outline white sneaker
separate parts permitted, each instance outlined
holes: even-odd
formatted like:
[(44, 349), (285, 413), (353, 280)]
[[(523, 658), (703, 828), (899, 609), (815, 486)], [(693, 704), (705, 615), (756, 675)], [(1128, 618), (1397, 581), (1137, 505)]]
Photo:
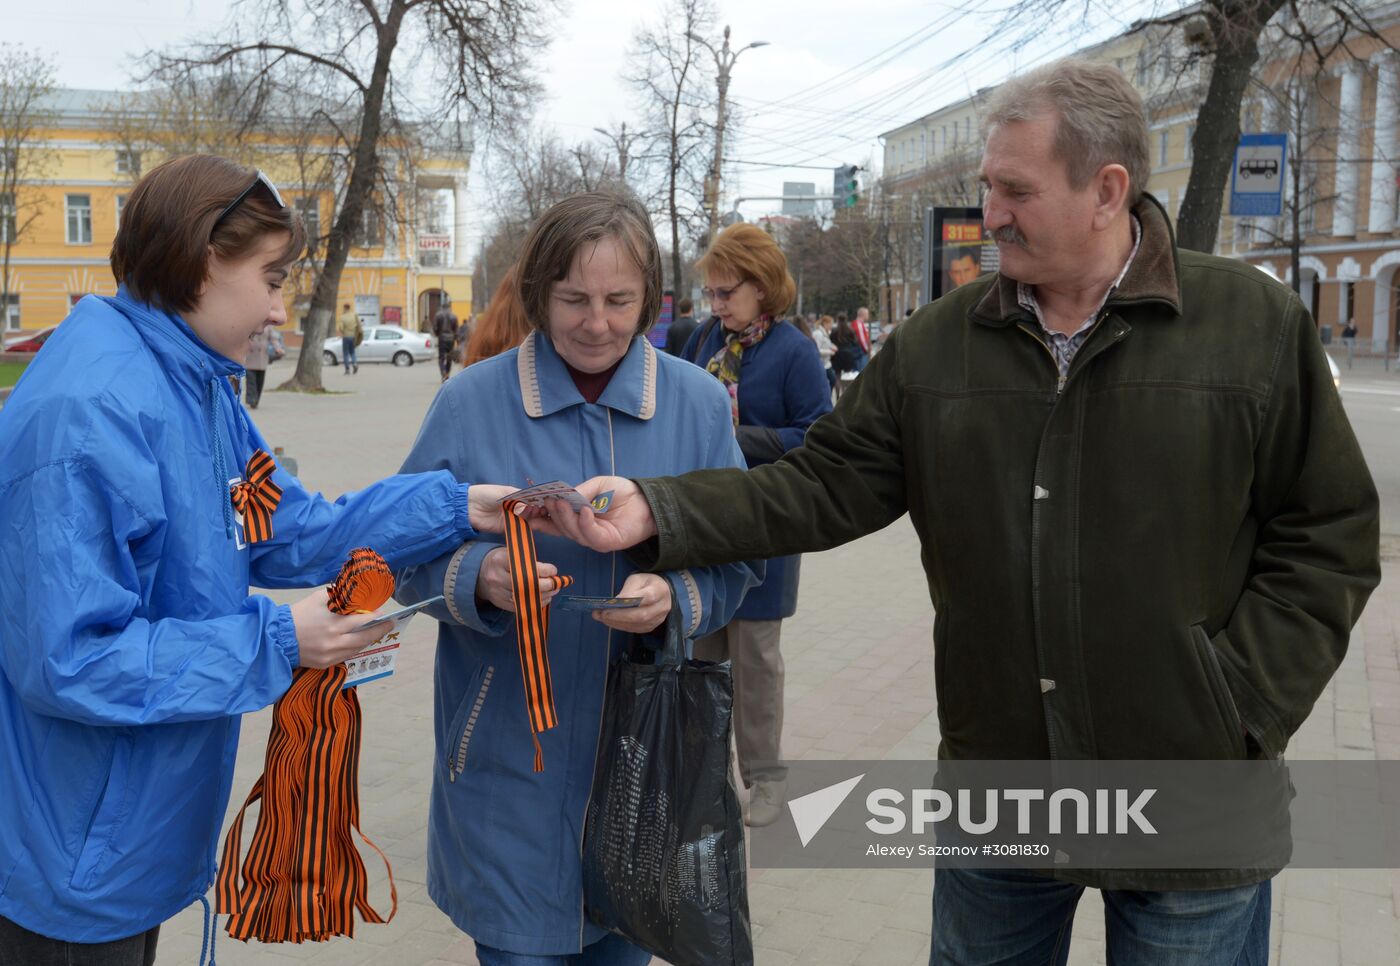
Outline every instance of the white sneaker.
[(746, 824), (751, 827), (762, 827), (770, 825), (780, 817), (786, 800), (786, 781), (756, 780), (751, 787), (745, 819)]

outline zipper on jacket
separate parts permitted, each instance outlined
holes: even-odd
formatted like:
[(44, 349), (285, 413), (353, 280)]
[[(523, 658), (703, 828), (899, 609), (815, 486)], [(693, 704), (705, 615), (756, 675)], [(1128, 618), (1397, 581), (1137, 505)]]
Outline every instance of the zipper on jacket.
[(1057, 383), (1055, 393), (1057, 400), (1063, 392), (1067, 379), (1067, 375), (1060, 375), (1058, 361), (1053, 351), (1040, 335), (1032, 327), (1025, 323), (1018, 323), (1018, 328), (1035, 341), (1047, 354), (1057, 375)]
[[(584, 852), (589, 810), (591, 806), (593, 784), (596, 777), (596, 766), (603, 722), (603, 714), (606, 707), (608, 674), (610, 664), (612, 628), (608, 628), (606, 642), (603, 652), (603, 700), (600, 706), (593, 759), (593, 764), (588, 786), (589, 791), (585, 803), (584, 818), (578, 847), (581, 865), (584, 859)], [(611, 409), (606, 410), (609, 438), (609, 447), (610, 475), (617, 475), (615, 447)], [(585, 949), (583, 940), (587, 917), (585, 906), (585, 899), (580, 888), (579, 923), (579, 949), (581, 953)], [(616, 594), (616, 569), (617, 555), (615, 551), (611, 556), (612, 566), (612, 575), (610, 585), (610, 593)]]
[(449, 781), (455, 783), (456, 777), (464, 771), (469, 743), (481, 711), (494, 674), (494, 666), (487, 666), (483, 679), (474, 703), (460, 737), (454, 758), (448, 762)]

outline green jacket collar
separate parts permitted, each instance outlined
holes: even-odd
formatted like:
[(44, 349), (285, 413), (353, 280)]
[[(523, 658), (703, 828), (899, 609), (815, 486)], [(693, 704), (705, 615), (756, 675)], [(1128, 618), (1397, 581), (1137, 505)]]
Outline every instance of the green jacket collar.
[[(1133, 210), (1142, 225), (1142, 241), (1137, 255), (1122, 282), (1108, 300), (1108, 307), (1154, 303), (1170, 307), (1172, 316), (1179, 316), (1181, 303), (1179, 262), (1175, 236), (1166, 212), (1153, 196), (1145, 194)], [(986, 325), (1003, 326), (1026, 314), (1017, 301), (1017, 281), (997, 273), (972, 310), (973, 318)]]

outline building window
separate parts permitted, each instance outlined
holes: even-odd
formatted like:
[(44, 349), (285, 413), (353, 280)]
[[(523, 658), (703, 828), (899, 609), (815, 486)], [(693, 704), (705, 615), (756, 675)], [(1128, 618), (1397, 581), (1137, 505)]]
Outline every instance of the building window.
[(928, 158), (927, 131), (921, 132), (920, 139), (921, 160), (927, 162)]
[(1149, 77), (1149, 61), (1147, 48), (1144, 46), (1139, 49), (1137, 54), (1136, 77), (1136, 82), (1139, 87), (1146, 87)]
[(116, 151), (116, 172), (139, 177), (141, 173), (141, 152), (136, 150), (121, 149)]
[(365, 208), (361, 214), (361, 221), (358, 242), (358, 247), (367, 248), (380, 247), (383, 243), (383, 226), (378, 212), (372, 208)]
[(294, 203), (296, 208), (302, 219), (306, 235), (308, 253), (313, 256), (317, 253), (320, 237), (319, 214), (319, 199), (314, 196), (303, 196), (296, 199)]
[(1235, 218), (1234, 225), (1234, 243), (1236, 248), (1248, 248), (1255, 242), (1255, 223), (1251, 218)]
[(1159, 156), (1158, 163), (1159, 167), (1165, 167), (1168, 163), (1169, 157), (1168, 150), (1169, 152), (1170, 131), (1166, 129), (1159, 132), (1159, 137), (1158, 152)]
[(0, 244), (13, 243), (17, 236), (17, 215), (13, 193), (0, 193)]
[(129, 196), (125, 194), (118, 194), (115, 199), (116, 219), (117, 228), (119, 229), (123, 213)]
[(84, 194), (67, 194), (65, 198), (66, 210), (67, 244), (87, 245), (92, 244), (91, 196)]
[(1184, 149), (1184, 158), (1185, 162), (1190, 163), (1193, 157), (1192, 150), (1192, 144), (1194, 136), (1195, 124), (1188, 124), (1186, 130), (1186, 135)]
[(5, 309), (5, 328), (9, 331), (18, 331), (21, 327), (20, 304), (20, 295), (13, 293), (7, 294)]
[(1339, 323), (1345, 324), (1354, 318), (1355, 302), (1355, 282), (1345, 282), (1342, 287)]
[(972, 117), (965, 118), (965, 125), (964, 123), (966, 140), (971, 141), (972, 139)]

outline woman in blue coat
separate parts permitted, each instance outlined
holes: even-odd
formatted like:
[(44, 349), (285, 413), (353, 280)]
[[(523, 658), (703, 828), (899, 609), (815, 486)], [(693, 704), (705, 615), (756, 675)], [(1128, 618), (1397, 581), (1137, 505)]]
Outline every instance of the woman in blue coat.
[(371, 643), (376, 633), (353, 631), (365, 618), (332, 615), (323, 589), (288, 608), (248, 588), (313, 586), (332, 579), (351, 548), (371, 544), (399, 567), (430, 559), (476, 535), (468, 516), (486, 524), (495, 490), (461, 485), (447, 472), (395, 477), (330, 503), (278, 468), (263, 480), (268, 446), (239, 402), (229, 379), (241, 375), (250, 335), (286, 321), (281, 282), (305, 241), (300, 223), (263, 175), (221, 158), (192, 155), (151, 170), (130, 196), (112, 252), (117, 296), (83, 298), (27, 370), (0, 415), (0, 863), (0, 965), (54, 963), (142, 966), (154, 960), (158, 924), (203, 895), (214, 881), (217, 839), (230, 791), (241, 714), (273, 703), (288, 689), (294, 667), (331, 667)]
[[(571, 595), (641, 597), (639, 608), (578, 613), (551, 607), (548, 648), (558, 725), (538, 733), (543, 771), (534, 771), (536, 752), (526, 705), (506, 551), (499, 537), (484, 538), (402, 574), (397, 597), (405, 604), (443, 594), (447, 603), (430, 610), (442, 623), (437, 653), (435, 705), (436, 740), (428, 836), (429, 896), (475, 941), (482, 966), (632, 965), (648, 962), (650, 955), (587, 922), (582, 891), (581, 849), (605, 699), (607, 671), (635, 636), (661, 631), (670, 619), (688, 636), (706, 634), (727, 622), (757, 574), (744, 564), (660, 573), (638, 573), (625, 555), (589, 552), (564, 538), (538, 537), (539, 574), (572, 576)], [(643, 335), (660, 313), (660, 254), (645, 210), (630, 196), (588, 192), (567, 199), (545, 213), (533, 228), (518, 262), (518, 291), (533, 330), (518, 348), (472, 366), (444, 385), (425, 420), (404, 472), (448, 469), (459, 478), (516, 482), (577, 481), (602, 473), (634, 477), (742, 465), (724, 392), (703, 371), (655, 350)]]
[[(754, 225), (739, 224), (724, 230), (698, 263), (715, 316), (691, 336), (683, 357), (706, 368), (727, 390), (737, 435), (748, 467), (774, 461), (801, 444), (808, 427), (831, 409), (829, 381), (815, 343), (793, 326), (775, 317), (791, 305), (796, 291), (783, 254), (770, 235)], [(745, 821), (756, 827), (776, 821), (785, 798), (785, 769), (780, 766), (784, 692), (784, 668), (780, 648), (781, 621), (796, 612), (800, 555), (768, 560), (766, 581), (748, 595), (732, 623), (695, 643), (696, 658), (733, 662), (734, 696), (733, 722), (741, 778), (750, 791)]]

